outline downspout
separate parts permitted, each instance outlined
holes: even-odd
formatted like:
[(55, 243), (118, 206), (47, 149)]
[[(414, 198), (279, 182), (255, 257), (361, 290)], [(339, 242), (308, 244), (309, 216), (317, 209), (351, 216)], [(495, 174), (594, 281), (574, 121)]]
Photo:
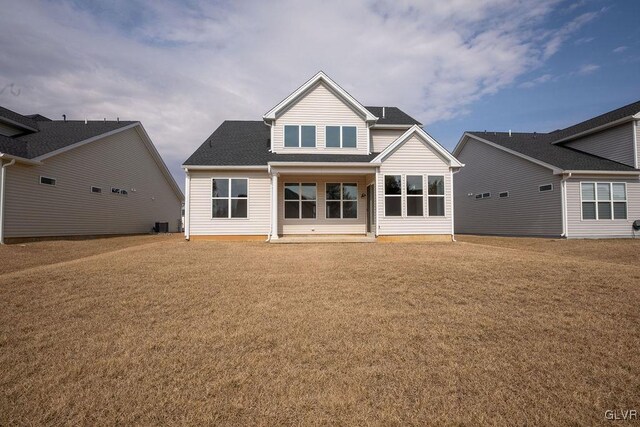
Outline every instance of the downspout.
[(572, 173), (570, 171), (567, 176), (564, 173), (561, 182), (561, 190), (562, 224), (562, 232), (561, 237), (566, 238), (568, 237), (568, 223), (567, 206), (566, 193), (567, 195), (566, 184), (567, 180), (571, 177)]
[(451, 197), (452, 207), (451, 218), (452, 242), (456, 242), (455, 236), (454, 219), (454, 196), (453, 175), (459, 172), (461, 170), (460, 168), (456, 170), (451, 170)]
[(185, 234), (185, 238), (187, 241), (190, 240), (190, 177), (189, 170), (185, 169), (186, 178), (185, 179)]
[(2, 165), (0, 175), (0, 244), (4, 244), (4, 222), (5, 200), (5, 192), (6, 172), (6, 168), (10, 167), (16, 163), (16, 159), (12, 159), (9, 163)]
[(270, 207), (270, 223), (269, 232), (266, 241), (267, 243), (271, 241), (271, 237), (273, 230), (273, 210), (271, 204), (272, 202), (273, 204), (273, 177), (271, 173), (271, 165), (268, 164), (268, 172), (270, 180), (270, 202), (271, 200)]
[(633, 123), (633, 133), (634, 155), (634, 166), (637, 170), (640, 166), (639, 164), (638, 153), (638, 140), (637, 136), (638, 132), (638, 120), (634, 120)]

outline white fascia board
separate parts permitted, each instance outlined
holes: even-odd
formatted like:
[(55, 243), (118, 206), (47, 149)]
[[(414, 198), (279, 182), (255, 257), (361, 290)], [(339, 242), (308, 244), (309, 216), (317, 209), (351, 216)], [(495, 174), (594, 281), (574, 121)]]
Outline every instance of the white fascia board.
[(632, 171), (620, 171), (592, 170), (565, 170), (557, 174), (562, 174), (583, 175), (606, 175), (627, 176), (640, 176), (640, 170)]
[(557, 144), (575, 139), (594, 133), (622, 124), (629, 121), (633, 120), (637, 116), (628, 116), (622, 118), (588, 130), (575, 134), (569, 136), (559, 140), (552, 142), (552, 144)]
[(263, 120), (275, 120), (278, 112), (297, 100), (298, 96), (302, 94), (318, 82), (322, 81), (334, 90), (341, 97), (364, 115), (366, 121), (375, 122), (379, 118), (375, 116), (347, 92), (331, 79), (323, 72), (320, 71), (273, 108), (263, 115)]
[(285, 162), (278, 161), (274, 162), (269, 162), (270, 167), (284, 167), (289, 166), (302, 167), (306, 166), (311, 167), (355, 167), (370, 168), (373, 166), (380, 165), (379, 161), (375, 163), (371, 162)]
[[(467, 137), (475, 139), (475, 140), (486, 144), (498, 149), (534, 163), (549, 169), (553, 171), (553, 174), (560, 174), (564, 172), (562, 169), (552, 165), (533, 158), (524, 154), (518, 152), (507, 148), (500, 145), (468, 133), (463, 134), (463, 138)], [(460, 151), (462, 147), (459, 142)], [(458, 150), (458, 147), (455, 148)]]
[(0, 159), (16, 160), (16, 163), (21, 163), (31, 165), (40, 165), (43, 163), (42, 162), (35, 160), (28, 159), (21, 157), (12, 155), (5, 153), (0, 153)]
[(456, 167), (463, 167), (464, 165), (460, 162), (434, 139), (420, 127), (418, 125), (414, 125), (380, 153), (371, 163), (380, 163), (404, 143), (411, 136), (415, 134), (422, 138), (424, 140), (434, 149), (449, 161), (449, 166)]
[(230, 165), (226, 166), (212, 165), (211, 166), (205, 165), (184, 165), (183, 163), (182, 167), (185, 171), (194, 170), (243, 170), (241, 171), (250, 170), (268, 170), (268, 165), (244, 165), (236, 166)]

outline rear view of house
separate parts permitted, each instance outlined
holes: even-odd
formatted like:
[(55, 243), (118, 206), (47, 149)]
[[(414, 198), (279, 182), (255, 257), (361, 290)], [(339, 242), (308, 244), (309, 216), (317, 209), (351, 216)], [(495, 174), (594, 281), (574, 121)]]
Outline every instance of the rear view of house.
[(168, 231), (179, 232), (181, 206), (183, 195), (141, 124), (137, 122), (113, 121), (85, 121), (51, 120), (40, 115), (25, 116), (0, 106), (0, 162), (2, 166), (0, 178), (0, 239), (4, 241), (28, 238), (66, 236), (132, 234), (151, 232), (156, 222), (168, 223)]
[(186, 174), (186, 238), (224, 236), (274, 240), (284, 236), (329, 234), (374, 236), (428, 236), (450, 240), (453, 233), (453, 173), (464, 166), (422, 129), (416, 120), (395, 107), (365, 107), (323, 73), (319, 72), (257, 121), (225, 121), (183, 164)]
[(633, 228), (634, 220), (640, 220), (640, 157), (638, 143), (640, 136), (640, 101), (563, 129), (548, 133), (466, 132), (453, 152), (466, 166), (455, 178), (455, 200), (456, 206), (455, 229), (457, 233), (480, 234), (547, 236), (575, 238), (614, 237), (632, 237), (640, 233)]

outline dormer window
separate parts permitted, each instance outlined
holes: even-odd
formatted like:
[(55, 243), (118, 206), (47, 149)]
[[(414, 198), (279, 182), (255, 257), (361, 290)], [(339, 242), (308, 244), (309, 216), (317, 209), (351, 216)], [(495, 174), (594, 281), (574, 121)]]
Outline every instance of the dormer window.
[(354, 126), (326, 126), (326, 137), (325, 146), (328, 148), (356, 148), (357, 144), (357, 128)]
[(312, 148), (316, 147), (316, 127), (312, 125), (284, 125), (284, 146), (287, 148)]

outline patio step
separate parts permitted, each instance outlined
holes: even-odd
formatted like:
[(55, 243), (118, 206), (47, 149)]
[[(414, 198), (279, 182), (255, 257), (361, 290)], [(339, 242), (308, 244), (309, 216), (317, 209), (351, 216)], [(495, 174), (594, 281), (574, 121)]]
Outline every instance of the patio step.
[(277, 244), (293, 244), (316, 243), (375, 243), (376, 239), (375, 236), (361, 235), (300, 235), (298, 236), (285, 236), (281, 237), (276, 240), (271, 240), (270, 243)]

